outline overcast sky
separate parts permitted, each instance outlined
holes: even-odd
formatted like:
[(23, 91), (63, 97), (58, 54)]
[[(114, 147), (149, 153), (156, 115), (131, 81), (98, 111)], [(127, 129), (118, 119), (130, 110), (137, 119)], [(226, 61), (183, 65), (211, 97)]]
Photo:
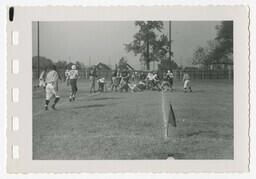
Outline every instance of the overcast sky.
[[(53, 61), (64, 60), (73, 62), (77, 61), (81, 61), (88, 65), (90, 57), (91, 65), (100, 62), (113, 65), (123, 56), (127, 58), (128, 62), (137, 69), (140, 69), (140, 63), (137, 57), (131, 53), (127, 53), (124, 48), (124, 44), (133, 41), (133, 35), (139, 30), (135, 26), (133, 21), (124, 21), (122, 22), (114, 21), (105, 22), (40, 22), (40, 55), (53, 60)], [(199, 46), (205, 46), (207, 41), (215, 38), (216, 34), (215, 26), (221, 23), (220, 22), (214, 21), (189, 21), (174, 21), (172, 24), (172, 50), (174, 54), (174, 59), (177, 64), (185, 66), (192, 66), (192, 58), (194, 49)], [(32, 27), (33, 33), (33, 56), (37, 56), (37, 24), (33, 23)], [(164, 28), (163, 32), (168, 36), (169, 29), (168, 22), (164, 22)]]

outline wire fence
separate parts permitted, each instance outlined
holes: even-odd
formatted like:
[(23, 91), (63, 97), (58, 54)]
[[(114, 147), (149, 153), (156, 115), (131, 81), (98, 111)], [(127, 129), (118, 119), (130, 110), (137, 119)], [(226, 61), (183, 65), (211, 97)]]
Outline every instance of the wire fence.
[[(190, 76), (191, 80), (225, 80), (223, 79), (229, 80), (233, 80), (233, 70), (186, 70), (186, 71)], [(112, 75), (113, 71), (109, 70), (99, 70), (101, 71), (97, 71), (97, 77), (103, 77), (108, 80), (110, 80)], [(173, 72), (175, 80), (181, 80), (183, 79), (184, 71), (182, 70), (173, 70)], [(79, 72), (80, 79), (89, 79), (89, 71), (85, 69), (80, 69)], [(139, 70), (135, 70), (134, 73), (136, 78), (140, 78), (140, 79), (146, 76), (148, 72), (146, 71)], [(33, 69), (33, 79), (37, 79), (38, 75), (38, 73), (37, 69)], [(59, 70), (60, 77), (64, 79), (65, 74), (65, 70), (63, 69), (64, 70)], [(159, 74), (160, 78), (166, 71), (158, 71), (157, 73)]]

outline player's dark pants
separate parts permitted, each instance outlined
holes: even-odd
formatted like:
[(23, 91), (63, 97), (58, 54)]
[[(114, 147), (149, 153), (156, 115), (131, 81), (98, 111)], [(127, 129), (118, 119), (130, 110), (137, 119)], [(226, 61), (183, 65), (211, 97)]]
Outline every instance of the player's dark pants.
[(71, 90), (72, 92), (71, 91), (71, 96), (76, 94), (77, 90), (78, 90), (77, 85), (77, 79), (70, 79)]
[(122, 85), (121, 83), (120, 92), (123, 92), (124, 89), (127, 93), (129, 88), (129, 87), (127, 82), (124, 82)]
[(160, 85), (160, 81), (158, 81), (152, 80), (151, 85), (151, 89), (153, 90), (155, 86), (158, 90), (161, 90)]
[(173, 79), (171, 78), (170, 77), (169, 82), (172, 88), (173, 84)]
[(98, 82), (100, 83), (98, 83), (99, 89), (98, 91), (103, 92), (104, 92), (104, 87), (105, 83)]
[(121, 78), (117, 77), (112, 77), (112, 84), (111, 88), (112, 92), (113, 90), (117, 91), (118, 86), (119, 86)]

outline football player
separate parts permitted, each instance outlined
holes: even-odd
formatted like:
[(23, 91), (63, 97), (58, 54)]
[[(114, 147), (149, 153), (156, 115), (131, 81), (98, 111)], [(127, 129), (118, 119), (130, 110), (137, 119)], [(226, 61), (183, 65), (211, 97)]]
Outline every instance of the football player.
[(48, 110), (48, 105), (52, 97), (53, 99), (54, 97), (54, 102), (51, 106), (53, 110), (57, 109), (55, 107), (58, 102), (60, 98), (57, 93), (58, 91), (58, 79), (60, 79), (60, 77), (58, 73), (55, 65), (52, 65), (50, 68), (49, 72), (46, 75), (45, 81), (46, 83), (46, 87), (45, 91), (46, 91), (45, 110)]
[(69, 98), (70, 102), (73, 101), (75, 101), (76, 94), (78, 90), (77, 85), (78, 74), (78, 70), (76, 69), (76, 65), (72, 65), (71, 70), (69, 72), (69, 78), (71, 89), (71, 93)]

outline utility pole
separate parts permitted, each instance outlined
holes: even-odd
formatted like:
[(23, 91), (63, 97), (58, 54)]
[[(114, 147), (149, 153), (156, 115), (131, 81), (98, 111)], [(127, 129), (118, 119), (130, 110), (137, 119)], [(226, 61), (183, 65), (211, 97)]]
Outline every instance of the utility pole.
[(169, 57), (170, 63), (172, 59), (171, 58), (172, 54), (171, 49), (171, 21), (169, 21), (169, 43), (170, 41), (169, 46)]
[(39, 40), (39, 20), (37, 23), (37, 41), (38, 39), (37, 43), (38, 41), (37, 46), (38, 46), (37, 49), (37, 53), (38, 67), (37, 72), (38, 70), (38, 80), (40, 77), (40, 58), (39, 60), (40, 56), (40, 47), (39, 43), (40, 45)]

